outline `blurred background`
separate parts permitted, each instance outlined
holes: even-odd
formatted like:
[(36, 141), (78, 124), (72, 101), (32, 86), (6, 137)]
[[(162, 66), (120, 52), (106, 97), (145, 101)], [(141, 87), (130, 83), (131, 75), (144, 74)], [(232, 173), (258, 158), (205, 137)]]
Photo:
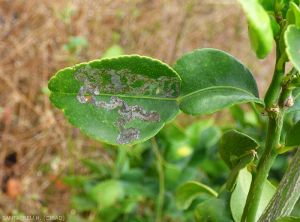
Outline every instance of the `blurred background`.
[[(125, 154), (117, 149), (94, 141), (86, 137), (68, 123), (61, 112), (50, 104), (47, 82), (59, 69), (81, 62), (119, 54), (140, 54), (157, 58), (171, 65), (183, 54), (197, 48), (212, 47), (226, 51), (238, 58), (252, 70), (257, 80), (261, 95), (264, 94), (272, 72), (274, 53), (266, 59), (259, 61), (251, 50), (247, 34), (246, 20), (240, 8), (234, 0), (185, 0), (72, 0), (0, 0), (0, 197), (0, 215), (30, 215), (35, 214), (64, 215), (71, 221), (153, 221), (158, 184), (155, 161), (149, 143), (128, 149)], [(157, 137), (158, 144), (166, 162), (164, 166), (166, 189), (164, 205), (164, 221), (193, 221), (172, 205), (174, 184), (183, 172), (189, 177), (181, 180), (193, 179), (200, 180), (218, 188), (225, 180), (228, 170), (216, 155), (217, 142), (222, 130), (236, 124), (232, 110), (227, 111), (203, 118), (193, 118), (182, 115), (176, 120), (174, 125), (167, 126)], [(132, 179), (131, 183), (137, 185), (127, 189), (122, 200), (118, 200), (115, 207), (122, 206), (120, 212), (114, 209), (113, 218), (108, 218), (112, 213), (108, 211), (103, 213), (105, 219), (98, 217), (97, 202), (89, 193), (90, 188), (109, 178), (109, 183), (123, 177)], [(257, 132), (255, 123), (249, 118), (245, 121)], [(102, 193), (108, 188), (103, 184), (99, 186)], [(153, 184), (146, 190), (138, 190), (148, 184)], [(171, 139), (181, 138), (178, 133), (184, 138), (178, 142)], [(195, 166), (196, 172), (192, 171), (191, 166)], [(133, 194), (127, 194), (131, 189)], [(141, 178), (145, 180), (143, 186)], [(190, 171), (184, 171), (187, 167)]]

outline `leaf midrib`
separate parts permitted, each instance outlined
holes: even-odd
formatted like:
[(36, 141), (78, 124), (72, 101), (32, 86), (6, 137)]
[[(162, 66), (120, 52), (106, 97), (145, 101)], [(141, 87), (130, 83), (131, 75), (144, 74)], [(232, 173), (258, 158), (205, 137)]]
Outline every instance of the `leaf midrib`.
[[(183, 96), (181, 96), (174, 98), (159, 97), (141, 96), (125, 95), (119, 94), (115, 94), (101, 93), (95, 97), (102, 96), (114, 96), (122, 98), (126, 98), (143, 99), (162, 100), (172, 101), (176, 101), (179, 102), (187, 97), (191, 96), (200, 92), (202, 92), (217, 89), (231, 89), (242, 92), (251, 96), (255, 98), (262, 103), (263, 103), (260, 99), (253, 94), (243, 89), (235, 87), (229, 86), (214, 86), (210, 87), (197, 90)], [(51, 93), (56, 93), (64, 95), (77, 95), (77, 93), (60, 92), (56, 91), (51, 91)]]
[(177, 98), (179, 101), (186, 98), (187, 97), (191, 96), (200, 92), (208, 91), (214, 89), (233, 89), (237, 91), (240, 91), (247, 94), (252, 96), (258, 99), (259, 101), (260, 99), (253, 94), (241, 88), (234, 87), (230, 86), (212, 86), (214, 87), (210, 87), (202, 89), (197, 90), (183, 96)]

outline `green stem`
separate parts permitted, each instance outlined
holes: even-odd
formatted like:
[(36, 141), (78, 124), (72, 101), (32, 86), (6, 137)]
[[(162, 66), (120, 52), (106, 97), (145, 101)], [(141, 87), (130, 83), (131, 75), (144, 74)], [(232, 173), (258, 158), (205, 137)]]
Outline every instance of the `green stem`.
[(278, 116), (269, 116), (268, 134), (266, 140), (266, 146), (262, 156), (257, 167), (257, 171), (253, 175), (253, 179), (250, 188), (243, 214), (242, 219), (243, 222), (245, 221), (250, 222), (255, 222), (257, 215), (256, 215), (265, 182), (266, 182), (269, 172), (277, 155), (275, 149), (279, 143), (283, 119), (281, 112)]
[(266, 111), (268, 112), (269, 120), (268, 125), (268, 129), (265, 147), (264, 151), (262, 155), (258, 164), (257, 169), (255, 173), (253, 173), (253, 177), (243, 213), (242, 218), (242, 222), (256, 222), (257, 212), (263, 189), (265, 183), (272, 165), (277, 156), (276, 149), (279, 145), (281, 132), (283, 121), (283, 113), (279, 107), (278, 102), (280, 94), (285, 68), (286, 56), (280, 52), (279, 45), (279, 39), (276, 42), (276, 61), (274, 74), (270, 85), (267, 91), (265, 98)]
[(117, 156), (114, 172), (113, 174), (114, 178), (117, 178), (121, 176), (127, 156), (127, 147), (125, 146), (118, 146), (117, 149)]
[(284, 216), (289, 216), (293, 209), (296, 203), (300, 196), (300, 150), (299, 147), (293, 158), (290, 164), (288, 169), (285, 174), (278, 187), (275, 194), (271, 200), (263, 215), (260, 217), (259, 222), (271, 222), (276, 220), (276, 218)]
[(154, 153), (156, 157), (156, 165), (158, 173), (159, 179), (159, 192), (157, 201), (156, 216), (156, 222), (162, 222), (162, 216), (164, 201), (165, 185), (164, 178), (163, 159), (159, 151), (159, 150), (155, 137), (151, 139), (153, 150)]
[(275, 68), (274, 74), (270, 85), (266, 93), (265, 97), (265, 101), (266, 109), (269, 109), (273, 107), (277, 104), (278, 98), (279, 93), (280, 95), (281, 86), (284, 74), (285, 68), (286, 56), (281, 54), (279, 51), (279, 49), (277, 49), (276, 63)]

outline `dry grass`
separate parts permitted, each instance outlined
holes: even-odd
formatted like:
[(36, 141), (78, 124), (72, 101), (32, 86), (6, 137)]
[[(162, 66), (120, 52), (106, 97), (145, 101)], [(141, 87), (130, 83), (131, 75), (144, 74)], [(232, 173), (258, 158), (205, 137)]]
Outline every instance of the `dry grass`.
[[(257, 77), (262, 92), (266, 84), (266, 75), (272, 71), (271, 57), (264, 61), (257, 61), (250, 49), (248, 42), (244, 16), (233, 0), (214, 1), (208, 0), (173, 1), (169, 0), (87, 0), (83, 1), (51, 0), (0, 0), (0, 105), (1, 109), (0, 118), (0, 181), (2, 188), (0, 195), (0, 214), (9, 215), (14, 208), (27, 214), (50, 212), (62, 213), (68, 210), (68, 190), (55, 179), (71, 170), (77, 172), (81, 168), (76, 164), (81, 157), (93, 157), (100, 156), (106, 162), (111, 158), (100, 145), (84, 137), (63, 118), (62, 114), (51, 106), (45, 88), (50, 77), (59, 69), (77, 62), (99, 58), (106, 48), (117, 42), (123, 47), (128, 54), (135, 53), (152, 56), (172, 64), (174, 60), (185, 52), (202, 47), (212, 47), (226, 50), (239, 58), (253, 69)], [(63, 48), (70, 36), (83, 36), (89, 41), (89, 47), (76, 56), (68, 54)], [(17, 181), (15, 199), (7, 190), (7, 183), (12, 179)], [(17, 157), (15, 162), (12, 157), (9, 163), (7, 156), (15, 152)], [(61, 18), (69, 10), (73, 11), (72, 17)]]

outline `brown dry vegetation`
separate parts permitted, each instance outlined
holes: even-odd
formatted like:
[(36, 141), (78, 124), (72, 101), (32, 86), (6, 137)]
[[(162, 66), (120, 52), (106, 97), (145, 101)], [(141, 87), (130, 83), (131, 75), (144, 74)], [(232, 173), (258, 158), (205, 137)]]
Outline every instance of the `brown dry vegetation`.
[[(46, 88), (48, 79), (59, 69), (81, 61), (99, 58), (108, 47), (115, 43), (119, 43), (127, 54), (136, 53), (151, 56), (172, 64), (180, 55), (195, 48), (212, 47), (228, 51), (248, 65), (256, 75), (261, 92), (263, 92), (272, 70), (271, 57), (263, 61), (257, 61), (249, 46), (245, 18), (234, 0), (215, 1), (211, 0), (97, 0), (72, 1), (64, 0), (0, 0), (0, 162), (0, 215), (9, 215), (13, 209), (29, 214), (48, 212), (62, 213), (68, 211), (68, 189), (60, 181), (61, 176), (70, 171), (77, 172), (81, 170), (77, 164), (79, 159), (83, 157), (99, 158), (104, 161), (112, 161), (110, 156), (101, 144), (88, 139), (67, 123), (62, 114), (50, 104)], [(83, 36), (88, 40), (89, 46), (78, 55), (70, 55), (63, 48), (70, 36)], [(68, 10), (73, 11), (72, 16), (64, 16)]]

